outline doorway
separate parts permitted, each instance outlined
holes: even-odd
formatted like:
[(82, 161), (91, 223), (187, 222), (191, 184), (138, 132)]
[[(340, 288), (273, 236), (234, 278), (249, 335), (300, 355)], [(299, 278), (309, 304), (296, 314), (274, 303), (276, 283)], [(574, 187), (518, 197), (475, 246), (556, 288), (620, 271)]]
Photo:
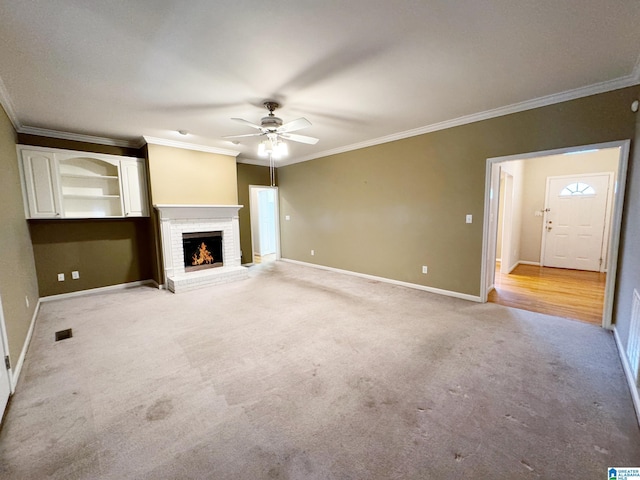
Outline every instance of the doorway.
[[(617, 256), (628, 158), (629, 140), (602, 144), (574, 147), (556, 150), (487, 159), (485, 190), (485, 211), (483, 229), (483, 257), (481, 279), (481, 300), (486, 302), (491, 291), (495, 288), (496, 278), (496, 250), (497, 242), (501, 167), (515, 161), (526, 165), (527, 172), (537, 170), (542, 163), (535, 163), (545, 158), (556, 163), (577, 164), (584, 168), (590, 155), (613, 154), (612, 161), (615, 165), (617, 180), (612, 186), (613, 205), (608, 204), (611, 229), (604, 233), (603, 239), (607, 272), (603, 295), (604, 299), (600, 324), (605, 328), (610, 328), (613, 303), (613, 294), (617, 265)], [(515, 273), (525, 265), (533, 265), (541, 271), (546, 268), (542, 264), (543, 224), (546, 228), (544, 200), (538, 199), (531, 203), (529, 194), (524, 194), (522, 204), (522, 232), (521, 251), (515, 264), (518, 268)], [(533, 183), (533, 174), (527, 173), (527, 186)], [(512, 249), (518, 249), (517, 245), (512, 239)], [(537, 259), (533, 253), (533, 248), (537, 248)], [(501, 256), (504, 264), (504, 247)], [(559, 310), (555, 315), (563, 315)]]
[(8, 357), (8, 343), (3, 312), (3, 308), (1, 298), (0, 299), (0, 352), (2, 364), (0, 366), (0, 421), (2, 420), (11, 392), (11, 372), (9, 368), (5, 368), (5, 361)]
[(278, 193), (278, 187), (270, 187), (249, 185), (250, 201), (251, 232), (252, 248), (252, 262), (255, 264), (272, 262), (280, 258), (279, 232)]

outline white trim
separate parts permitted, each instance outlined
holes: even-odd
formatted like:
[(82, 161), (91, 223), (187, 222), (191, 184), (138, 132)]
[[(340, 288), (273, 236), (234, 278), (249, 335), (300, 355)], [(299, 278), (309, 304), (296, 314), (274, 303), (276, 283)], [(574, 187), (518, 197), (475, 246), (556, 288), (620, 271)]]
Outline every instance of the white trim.
[(619, 144), (620, 150), (617, 177), (617, 189), (614, 193), (613, 206), (613, 210), (611, 218), (610, 242), (608, 247), (607, 262), (607, 270), (603, 314), (603, 328), (612, 329), (613, 310), (618, 263), (618, 254), (622, 225), (622, 218), (626, 186), (630, 146), (630, 140), (625, 140), (621, 142), (614, 142)]
[[(279, 203), (279, 190), (277, 186), (254, 185), (250, 184), (249, 186), (249, 208), (250, 218), (253, 218), (254, 211), (258, 210), (258, 207), (253, 200), (253, 189), (268, 189), (275, 190), (275, 200), (274, 204), (275, 216), (275, 225), (276, 261), (281, 258), (280, 238)], [(253, 221), (250, 222), (251, 245), (252, 249), (251, 254), (251, 264), (253, 264), (254, 255), (254, 236)]]
[(429, 292), (440, 295), (452, 297), (474, 302), (481, 302), (481, 298), (477, 296), (426, 286), (387, 278), (346, 270), (336, 268), (322, 265), (305, 262), (286, 258), (282, 258), (279, 260), (286, 262), (315, 268), (334, 272), (363, 278), (415, 289)]
[[(262, 166), (269, 167), (269, 163), (268, 159), (266, 160), (256, 159), (244, 157), (243, 158), (239, 158), (237, 159), (237, 163), (241, 164), (245, 164), (258, 166)], [(278, 165), (278, 161), (274, 162), (276, 163), (275, 167), (277, 168), (280, 166), (285, 166), (283, 165)]]
[(640, 55), (639, 55), (634, 68), (632, 75), (631, 75), (635, 83), (640, 83)]
[(40, 298), (40, 302), (46, 302), (81, 296), (90, 295), (98, 293), (102, 293), (115, 290), (120, 290), (138, 287), (145, 285), (157, 286), (157, 281), (150, 279), (146, 280), (143, 280), (95, 288), (60, 294), (52, 295)]
[(613, 333), (625, 376), (631, 395), (638, 423), (640, 426), (640, 395), (637, 388), (625, 349), (623, 347), (617, 329), (614, 324)]
[(15, 130), (18, 131), (22, 126), (15, 112), (15, 108), (4, 83), (0, 76), (0, 103), (11, 122)]
[(240, 154), (240, 151), (226, 149), (210, 146), (201, 145), (178, 141), (159, 138), (157, 137), (143, 136), (144, 141), (148, 144), (165, 146), (196, 151), (225, 155), (236, 157)]
[(68, 140), (111, 146), (126, 148), (139, 148), (138, 143), (133, 141), (96, 136), (61, 131), (29, 126), (21, 126), (16, 129), (18, 133)]
[(632, 74), (598, 83), (513, 104), (464, 116), (449, 120), (361, 142), (293, 159), (289, 161), (284, 161), (281, 166), (297, 163), (386, 143), (411, 137), (421, 135), (489, 119), (551, 105), (632, 86), (640, 82), (640, 59)]
[(492, 165), (512, 160), (522, 160), (593, 149), (619, 148), (618, 174), (618, 187), (614, 195), (614, 200), (608, 256), (610, 260), (605, 287), (605, 299), (603, 311), (602, 327), (611, 330), (614, 293), (618, 262), (618, 253), (621, 229), (623, 207), (629, 157), (630, 140), (625, 140), (562, 148), (558, 149), (505, 156), (488, 158), (486, 162), (484, 210), (480, 297), (482, 302), (487, 302), (488, 288), (486, 276), (488, 252), (489, 232), (490, 192), (492, 171)]
[(12, 379), (12, 393), (15, 393), (15, 389), (17, 385), (19, 378), (27, 353), (33, 334), (37, 316), (38, 315), (41, 303), (41, 300), (39, 299), (34, 310), (30, 324), (23, 346), (22, 350), (17, 362), (14, 370), (11, 377)]
[(518, 264), (525, 265), (540, 266), (540, 262), (530, 261), (519, 260), (518, 263)]
[[(4, 311), (2, 303), (2, 299), (0, 297), (0, 345), (2, 345), (2, 349), (3, 353), (11, 359), (9, 350), (9, 346), (8, 337), (6, 329), (6, 324), (4, 316)], [(6, 369), (7, 373), (7, 377), (9, 390), (9, 397), (13, 394), (15, 390), (13, 380), (13, 367), (11, 366), (10, 368)], [(7, 404), (4, 405), (0, 407), (0, 408), (4, 407), (4, 409), (0, 411), (0, 423), (3, 415), (7, 408)], [(0, 356), (0, 361), (4, 361), (4, 358)], [(1, 363), (0, 368), (5, 368)]]

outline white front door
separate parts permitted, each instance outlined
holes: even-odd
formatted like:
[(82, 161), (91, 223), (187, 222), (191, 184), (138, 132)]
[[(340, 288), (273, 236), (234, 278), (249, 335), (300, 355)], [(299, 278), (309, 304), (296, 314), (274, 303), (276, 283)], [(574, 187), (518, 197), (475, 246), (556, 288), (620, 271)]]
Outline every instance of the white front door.
[(0, 422), (5, 410), (11, 391), (11, 384), (8, 370), (5, 366), (5, 359), (8, 354), (6, 343), (7, 339), (5, 330), (5, 326), (1, 299), (0, 302), (0, 353), (1, 357), (0, 368)]
[(605, 241), (605, 229), (608, 218), (609, 203), (612, 195), (613, 173), (603, 173), (556, 177), (548, 177), (544, 221), (542, 266), (595, 271), (604, 271)]

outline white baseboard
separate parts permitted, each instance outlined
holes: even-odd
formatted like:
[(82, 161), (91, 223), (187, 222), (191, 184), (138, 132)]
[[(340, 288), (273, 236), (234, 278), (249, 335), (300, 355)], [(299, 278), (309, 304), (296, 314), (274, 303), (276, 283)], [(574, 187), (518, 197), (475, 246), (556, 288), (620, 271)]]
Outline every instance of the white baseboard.
[(632, 372), (625, 349), (623, 347), (615, 325), (613, 327), (613, 333), (616, 343), (619, 355), (631, 394), (633, 403), (635, 410), (638, 423), (640, 426), (640, 396)]
[(80, 296), (88, 295), (97, 293), (101, 293), (114, 290), (119, 290), (138, 287), (144, 285), (151, 285), (157, 288), (162, 287), (154, 280), (151, 279), (147, 280), (143, 280), (108, 286), (60, 294), (52, 295), (40, 298), (40, 302), (45, 302)]
[(19, 357), (15, 367), (11, 369), (11, 394), (15, 393), (15, 391), (19, 378), (26, 356), (33, 334), (37, 316), (38, 315), (41, 303), (41, 300), (39, 299), (34, 310), (28, 331)]
[(530, 261), (519, 260), (518, 263), (519, 264), (527, 265), (540, 266), (540, 262), (536, 262)]
[(481, 303), (481, 298), (477, 296), (451, 291), (421, 285), (372, 275), (315, 264), (301, 261), (284, 258), (280, 258), (281, 261), (297, 264), (330, 271), (359, 277), (406, 287), (425, 291), (441, 295), (453, 297), (475, 302)]

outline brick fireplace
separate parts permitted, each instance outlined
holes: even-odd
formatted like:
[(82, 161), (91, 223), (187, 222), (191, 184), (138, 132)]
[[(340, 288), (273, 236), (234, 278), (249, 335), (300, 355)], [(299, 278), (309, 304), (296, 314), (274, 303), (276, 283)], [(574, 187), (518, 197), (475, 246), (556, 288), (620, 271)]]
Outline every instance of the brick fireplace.
[[(230, 282), (247, 278), (248, 272), (246, 268), (241, 266), (238, 214), (241, 205), (153, 205), (159, 215), (162, 246), (162, 255), (164, 266), (164, 286), (175, 293), (196, 288)], [(221, 241), (221, 247), (217, 248), (219, 258), (215, 268), (197, 269), (189, 268), (185, 259), (192, 254), (185, 255), (184, 238), (192, 237), (196, 234), (209, 238), (220, 237), (217, 241)]]

